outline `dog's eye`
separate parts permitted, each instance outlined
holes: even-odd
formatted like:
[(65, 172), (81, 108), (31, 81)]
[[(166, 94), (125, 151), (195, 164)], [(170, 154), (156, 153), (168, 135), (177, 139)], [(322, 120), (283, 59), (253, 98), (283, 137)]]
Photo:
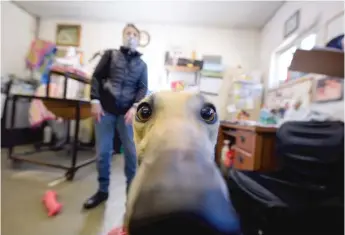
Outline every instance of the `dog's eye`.
[(214, 106), (210, 104), (206, 104), (200, 111), (200, 115), (201, 117), (206, 123), (211, 124), (215, 123), (217, 120), (217, 115), (216, 110)]
[(152, 115), (152, 109), (150, 104), (146, 103), (141, 103), (138, 107), (137, 111), (136, 116), (137, 121), (141, 122), (145, 122), (149, 120)]

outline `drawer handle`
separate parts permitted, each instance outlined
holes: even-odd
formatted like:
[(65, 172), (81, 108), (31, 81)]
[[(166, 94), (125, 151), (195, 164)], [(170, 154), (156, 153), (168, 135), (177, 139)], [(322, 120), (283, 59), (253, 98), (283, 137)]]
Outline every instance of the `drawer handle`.
[(240, 139), (243, 144), (245, 141), (245, 137), (244, 136), (240, 136)]
[(244, 158), (240, 155), (238, 157), (239, 162), (242, 164), (244, 162)]

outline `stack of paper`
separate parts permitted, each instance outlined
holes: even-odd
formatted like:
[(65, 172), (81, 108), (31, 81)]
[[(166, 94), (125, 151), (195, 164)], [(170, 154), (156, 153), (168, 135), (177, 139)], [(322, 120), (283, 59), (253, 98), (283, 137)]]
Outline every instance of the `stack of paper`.
[(201, 74), (203, 77), (207, 77), (222, 78), (223, 76), (223, 69), (222, 60), (221, 56), (204, 56), (203, 59), (203, 71), (202, 69)]
[(200, 85), (200, 89), (201, 93), (207, 94), (210, 95), (218, 95), (220, 89), (222, 85), (223, 79), (222, 81), (223, 75), (223, 69), (222, 60), (221, 56), (214, 56), (208, 55), (210, 56), (204, 56), (203, 59), (203, 67), (201, 72)]

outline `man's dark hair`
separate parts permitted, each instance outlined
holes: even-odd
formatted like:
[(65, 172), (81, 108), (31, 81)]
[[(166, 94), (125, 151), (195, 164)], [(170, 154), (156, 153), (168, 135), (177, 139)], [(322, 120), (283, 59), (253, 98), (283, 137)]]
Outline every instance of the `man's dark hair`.
[(136, 30), (139, 36), (140, 36), (140, 31), (134, 24), (130, 23), (129, 23), (124, 27), (123, 32), (124, 35), (126, 29), (128, 28), (132, 28)]

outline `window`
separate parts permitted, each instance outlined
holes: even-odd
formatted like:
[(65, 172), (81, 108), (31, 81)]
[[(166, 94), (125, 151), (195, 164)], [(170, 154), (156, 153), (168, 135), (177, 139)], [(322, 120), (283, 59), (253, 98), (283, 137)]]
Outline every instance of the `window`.
[(275, 69), (274, 78), (271, 78), (275, 80), (275, 81), (271, 84), (276, 85), (283, 83), (287, 79), (288, 69), (291, 63), (294, 53), (298, 48), (306, 50), (311, 50), (316, 44), (316, 34), (309, 34), (309, 35), (299, 40), (297, 40), (288, 48), (281, 52), (277, 53), (277, 57)]
[(290, 66), (294, 53), (298, 47), (294, 46), (281, 53), (280, 56), (278, 58), (277, 65), (278, 63), (277, 70), (277, 74), (279, 81), (278, 79), (279, 84), (285, 81), (287, 78), (288, 67)]
[(310, 50), (315, 46), (316, 42), (316, 34), (312, 34), (306, 37), (301, 41), (300, 48), (304, 50)]

